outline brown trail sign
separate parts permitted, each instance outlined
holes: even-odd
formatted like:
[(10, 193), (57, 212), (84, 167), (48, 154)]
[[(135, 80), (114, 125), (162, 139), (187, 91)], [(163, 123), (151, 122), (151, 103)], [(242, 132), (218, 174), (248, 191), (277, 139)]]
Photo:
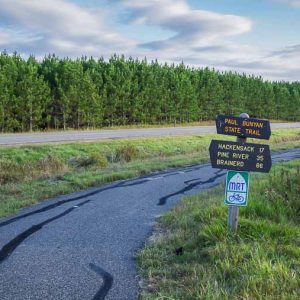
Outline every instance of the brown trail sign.
[[(249, 174), (245, 173), (252, 171), (269, 173), (272, 163), (269, 146), (258, 144), (246, 143), (247, 137), (262, 139), (269, 139), (271, 134), (270, 123), (266, 120), (250, 119), (248, 114), (243, 113), (238, 117), (219, 115), (216, 120), (217, 133), (221, 134), (238, 136), (236, 142), (212, 140), (209, 148), (211, 163), (213, 168), (233, 170), (228, 172), (227, 177), (228, 181), (232, 186), (225, 186), (225, 203), (229, 205), (228, 216), (228, 225), (233, 231), (237, 231), (238, 219), (238, 204), (247, 205), (247, 201), (249, 181)], [(239, 188), (244, 186), (243, 191)], [(238, 172), (233, 174), (234, 170)], [(241, 178), (247, 178), (247, 180), (243, 179)]]
[(261, 139), (270, 139), (271, 133), (270, 124), (268, 120), (262, 120), (251, 118), (246, 119), (241, 117), (236, 117), (223, 115), (219, 115), (216, 120), (216, 126), (218, 134), (230, 135), (237, 136), (243, 138), (248, 138), (246, 137)]
[(217, 168), (224, 169), (240, 171), (248, 171), (268, 173), (271, 169), (272, 163), (269, 146), (267, 145), (256, 144), (225, 141), (212, 140), (209, 148), (211, 163), (213, 168)]

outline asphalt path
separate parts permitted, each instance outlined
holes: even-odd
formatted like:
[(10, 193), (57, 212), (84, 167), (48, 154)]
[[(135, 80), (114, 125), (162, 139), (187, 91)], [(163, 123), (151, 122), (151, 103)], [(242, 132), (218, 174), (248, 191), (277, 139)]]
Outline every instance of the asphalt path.
[[(190, 135), (210, 133), (216, 133), (216, 126), (192, 126), (190, 127), (177, 127), (155, 128), (133, 129), (108, 130), (82, 131), (68, 131), (37, 133), (9, 134), (0, 134), (0, 146), (7, 146), (31, 144), (48, 143), (62, 143), (77, 142), (81, 141), (85, 142), (92, 141), (110, 139), (132, 138), (145, 137), (164, 136), (177, 135)], [(300, 128), (300, 123), (271, 123), (271, 129), (286, 128)]]
[[(185, 195), (192, 195), (213, 187), (224, 181), (225, 171), (211, 168), (209, 163), (154, 173), (150, 175), (130, 180), (120, 181), (97, 188), (90, 189), (86, 191), (49, 200), (30, 208), (24, 210), (19, 214), (8, 218), (0, 219), (0, 300), (62, 299), (92, 299), (99, 300), (103, 299), (124, 300), (137, 299), (139, 291), (139, 283), (134, 258), (136, 251), (141, 248), (153, 229), (157, 217), (168, 210)], [(300, 157), (300, 148), (272, 155), (274, 161), (288, 160)], [(172, 250), (169, 255), (175, 255)]]

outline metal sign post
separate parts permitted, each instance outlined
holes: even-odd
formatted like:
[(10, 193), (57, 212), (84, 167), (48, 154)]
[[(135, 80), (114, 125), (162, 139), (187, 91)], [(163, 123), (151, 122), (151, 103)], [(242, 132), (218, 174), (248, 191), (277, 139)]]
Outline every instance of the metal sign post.
[[(231, 229), (231, 230), (235, 231), (237, 230), (238, 222), (238, 210), (239, 212), (238, 206), (234, 205), (229, 205), (228, 212), (228, 224)], [(248, 138), (245, 138), (237, 137), (237, 142), (241, 143), (245, 143), (247, 139)], [(238, 117), (246, 119), (249, 118), (249, 115), (245, 113), (243, 113)]]
[(225, 204), (229, 205), (228, 214), (228, 224), (232, 231), (236, 231), (238, 224), (238, 207), (247, 205), (249, 181), (249, 171), (268, 173), (271, 169), (272, 163), (269, 146), (260, 144), (247, 143), (247, 137), (262, 139), (270, 139), (271, 133), (270, 124), (268, 120), (250, 119), (248, 114), (242, 113), (238, 117), (222, 115), (218, 116), (216, 120), (217, 133), (220, 134), (237, 136), (236, 142), (226, 141), (212, 140), (209, 149), (211, 163), (213, 168), (228, 169), (225, 191)]

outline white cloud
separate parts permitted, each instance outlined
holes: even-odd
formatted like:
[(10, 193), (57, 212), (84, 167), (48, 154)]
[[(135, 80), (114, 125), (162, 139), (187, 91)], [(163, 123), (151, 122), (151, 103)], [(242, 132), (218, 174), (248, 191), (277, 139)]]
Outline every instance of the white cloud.
[(300, 7), (300, 0), (272, 0), (275, 1), (285, 3), (291, 6), (296, 7)]
[(169, 30), (175, 33), (169, 39), (152, 41), (142, 46), (152, 49), (168, 49), (168, 48), (185, 46), (192, 47), (198, 47), (209, 44), (218, 40), (248, 32), (251, 30), (251, 20), (245, 17), (221, 14), (203, 10), (194, 10), (189, 7), (186, 1), (182, 0), (148, 0), (144, 1), (136, 0), (127, 0), (122, 1), (130, 10), (130, 16), (129, 21), (135, 23), (142, 23), (154, 26), (159, 26), (160, 28)]
[[(104, 16), (98, 11), (90, 11), (72, 3), (62, 0), (26, 0), (0, 0), (0, 18), (7, 26), (17, 32), (21, 29), (25, 32), (27, 31), (34, 35), (41, 37), (43, 39), (37, 44), (32, 44), (32, 50), (40, 49), (46, 51), (54, 51), (58, 50), (61, 53), (77, 55), (80, 53), (83, 54), (82, 48), (86, 50), (84, 54), (92, 54), (120, 49), (134, 45), (134, 42), (123, 37), (114, 31), (108, 28), (103, 20)], [(9, 42), (7, 39), (8, 46), (12, 46)]]
[[(262, 76), (267, 79), (276, 80), (299, 81), (300, 67), (300, 45), (296, 45), (291, 47), (287, 47), (283, 49), (275, 51), (270, 51), (255, 49), (248, 48), (241, 47), (241, 57), (235, 51), (231, 51), (232, 55), (232, 59), (227, 59), (223, 61), (220, 61), (220, 68), (231, 69), (233, 69), (239, 72), (244, 72), (248, 74), (254, 74)], [(244, 57), (242, 53), (246, 53)]]
[(33, 43), (40, 41), (42, 37), (36, 34), (32, 34), (29, 32), (24, 31), (20, 30), (13, 30), (5, 28), (0, 28), (0, 46), (3, 47), (10, 45), (14, 45), (16, 48), (22, 45), (25, 46), (25, 45), (29, 46)]
[[(221, 70), (234, 70), (243, 73), (262, 75), (267, 79), (276, 80), (299, 80), (300, 68), (300, 55), (299, 47), (291, 47), (276, 52), (269, 50), (259, 48), (254, 45), (249, 45), (241, 44), (231, 41), (233, 37), (249, 32), (252, 28), (252, 21), (248, 18), (240, 16), (221, 14), (203, 10), (196, 10), (191, 8), (185, 0), (148, 0), (144, 1), (136, 0), (125, 0), (121, 2), (129, 9), (129, 15), (128, 22), (136, 22), (151, 26), (157, 26), (161, 29), (166, 29), (174, 33), (169, 38), (162, 40), (156, 40), (145, 43), (141, 45), (146, 53), (147, 57), (158, 58), (162, 61), (175, 62), (179, 62), (183, 61), (188, 64), (195, 66), (207, 66), (214, 67)], [(294, 5), (300, 0), (288, 1)]]
[(10, 41), (10, 35), (7, 33), (9, 32), (7, 32), (2, 29), (2, 31), (0, 28), (0, 45), (5, 45), (9, 43)]
[[(108, 21), (113, 11), (110, 5), (108, 11), (87, 9), (66, 0), (0, 0), (0, 47), (9, 51), (16, 51), (27, 54), (33, 53), (38, 57), (42, 57), (48, 53), (55, 53), (61, 56), (77, 57), (83, 55), (88, 55), (109, 57), (113, 53), (124, 54), (129, 56), (152, 59), (157, 59), (162, 62), (178, 63), (182, 61), (190, 65), (204, 67), (208, 66), (223, 70), (234, 70), (247, 73), (261, 75), (269, 79), (299, 80), (300, 68), (300, 44), (275, 51), (271, 49), (260, 49), (254, 45), (240, 44), (235, 38), (252, 30), (252, 21), (247, 17), (217, 13), (210, 11), (193, 9), (186, 0), (109, 0), (111, 4), (116, 2), (124, 15), (126, 11), (127, 21), (134, 30), (143, 24), (144, 32), (147, 28), (153, 32), (157, 29), (170, 33), (168, 37), (164, 39), (157, 38), (143, 43), (126, 37), (126, 30), (122, 35), (115, 30), (118, 25), (111, 26)], [(293, 5), (300, 4), (300, 0), (271, 0), (288, 2)]]

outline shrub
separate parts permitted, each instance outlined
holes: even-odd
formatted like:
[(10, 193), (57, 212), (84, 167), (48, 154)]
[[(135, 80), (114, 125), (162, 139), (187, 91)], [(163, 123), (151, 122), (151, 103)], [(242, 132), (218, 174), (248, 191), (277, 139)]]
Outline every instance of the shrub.
[(0, 185), (2, 185), (13, 182), (18, 182), (22, 180), (25, 176), (24, 170), (23, 166), (20, 166), (16, 163), (10, 161), (6, 161), (2, 160), (1, 162), (0, 160)]
[(2, 160), (0, 162), (0, 184), (2, 185), (10, 183), (14, 183), (23, 182), (41, 177), (47, 177), (61, 173), (67, 170), (67, 166), (63, 162), (63, 161), (52, 155), (48, 155), (43, 158), (37, 161), (29, 161), (25, 163), (19, 163), (10, 161)]
[(126, 146), (122, 146), (116, 149), (115, 161), (119, 162), (128, 162), (132, 160), (137, 158), (139, 155), (139, 149), (132, 145), (124, 145)]
[(91, 159), (95, 165), (102, 168), (106, 168), (108, 166), (108, 162), (107, 158), (102, 155), (103, 154), (96, 153), (94, 154), (92, 154), (90, 158), (91, 158)]
[[(52, 175), (56, 175), (67, 170), (67, 167), (65, 163), (60, 159), (55, 156), (50, 154), (41, 159), (35, 164), (33, 166), (34, 169), (32, 170), (31, 175), (32, 178), (41, 176), (42, 175), (48, 177)], [(24, 165), (29, 168), (29, 165)]]
[(71, 158), (68, 162), (71, 166), (71, 167), (76, 168), (84, 168), (92, 165), (93, 164), (93, 160), (88, 156), (79, 156)]
[(97, 153), (96, 153), (89, 156), (85, 156), (75, 157), (69, 160), (69, 164), (73, 167), (78, 168), (84, 168), (89, 167), (94, 165), (99, 167), (103, 168), (107, 167), (108, 163), (107, 159), (102, 155)]

